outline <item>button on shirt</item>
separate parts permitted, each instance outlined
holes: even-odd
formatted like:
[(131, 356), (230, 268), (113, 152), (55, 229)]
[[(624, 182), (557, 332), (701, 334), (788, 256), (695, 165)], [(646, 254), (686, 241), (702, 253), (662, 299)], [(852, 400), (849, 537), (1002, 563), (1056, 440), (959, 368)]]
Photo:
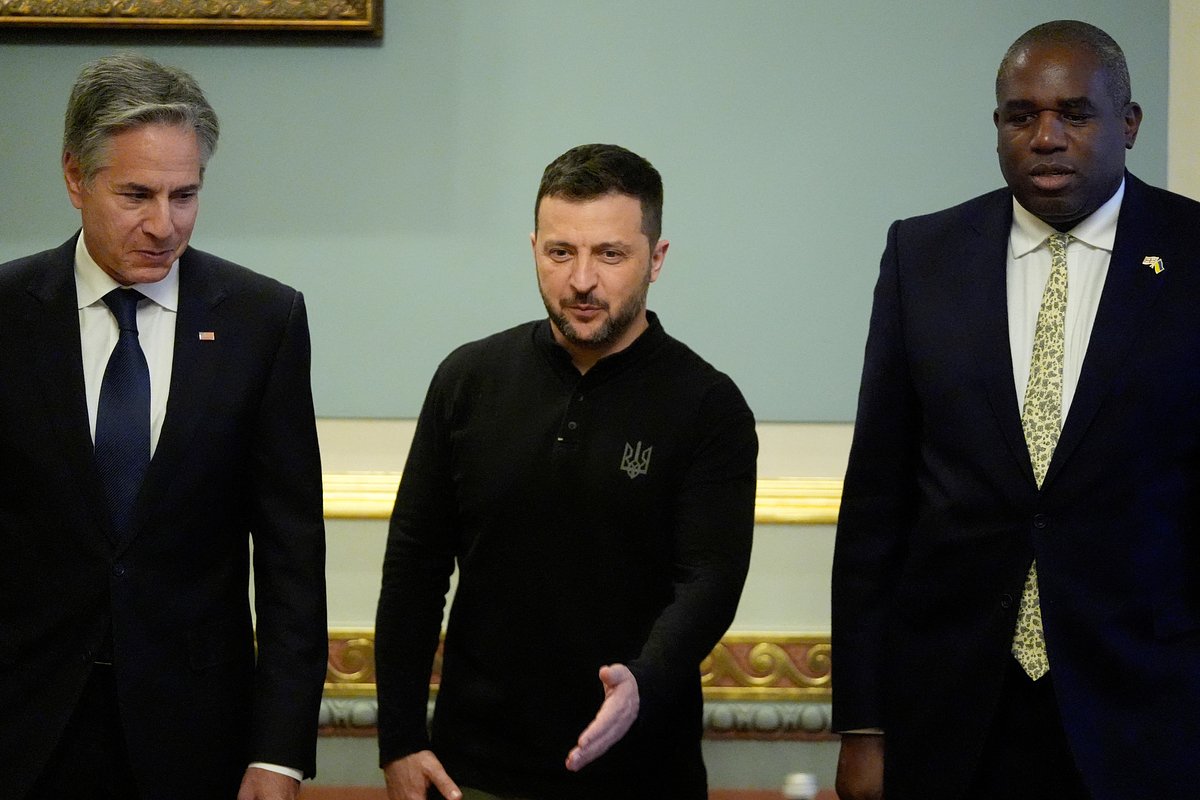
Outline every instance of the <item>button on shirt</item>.
[[(1065, 332), (1062, 413), (1065, 418), (1077, 387), (1110, 261), (1125, 184), (1123, 180), (1120, 187), (1108, 201), (1069, 232), (1073, 238), (1067, 246), (1068, 281)], [(1044, 289), (1051, 270), (1051, 255), (1046, 239), (1057, 231), (1021, 206), (1014, 198), (1007, 264), (1007, 298), (1010, 346), (1018, 405), (1022, 403), (1029, 376), (1036, 323)]]

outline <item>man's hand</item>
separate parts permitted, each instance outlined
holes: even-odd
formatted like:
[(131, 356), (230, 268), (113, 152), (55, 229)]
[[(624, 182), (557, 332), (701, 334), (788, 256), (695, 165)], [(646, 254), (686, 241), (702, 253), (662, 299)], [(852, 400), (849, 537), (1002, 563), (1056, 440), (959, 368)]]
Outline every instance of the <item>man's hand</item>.
[(423, 750), (393, 761), (383, 767), (387, 786), (387, 795), (389, 800), (426, 800), (428, 788), (432, 785), (447, 800), (459, 800), (462, 796), (461, 791), (445, 771), (443, 767), (432, 751)]
[(622, 664), (614, 664), (600, 668), (599, 677), (605, 687), (605, 699), (596, 716), (580, 736), (576, 747), (571, 750), (566, 759), (566, 767), (571, 771), (578, 771), (604, 754), (626, 734), (637, 717), (640, 704), (640, 697), (636, 679), (630, 670)]
[(836, 790), (840, 800), (880, 800), (884, 797), (883, 786), (885, 739), (884, 734), (863, 734), (843, 733), (841, 739), (836, 780)]
[(248, 767), (245, 773), (236, 800), (295, 800), (299, 797), (300, 789), (300, 782), (290, 776), (256, 767)]

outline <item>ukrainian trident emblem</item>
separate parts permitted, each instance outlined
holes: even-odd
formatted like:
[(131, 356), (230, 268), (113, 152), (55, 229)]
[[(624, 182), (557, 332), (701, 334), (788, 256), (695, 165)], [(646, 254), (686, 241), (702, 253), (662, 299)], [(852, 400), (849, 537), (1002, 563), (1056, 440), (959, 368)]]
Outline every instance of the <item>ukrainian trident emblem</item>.
[(623, 471), (632, 479), (638, 476), (647, 474), (653, 447), (647, 447), (643, 449), (642, 442), (638, 441), (635, 447), (626, 442), (623, 457), (619, 469)]

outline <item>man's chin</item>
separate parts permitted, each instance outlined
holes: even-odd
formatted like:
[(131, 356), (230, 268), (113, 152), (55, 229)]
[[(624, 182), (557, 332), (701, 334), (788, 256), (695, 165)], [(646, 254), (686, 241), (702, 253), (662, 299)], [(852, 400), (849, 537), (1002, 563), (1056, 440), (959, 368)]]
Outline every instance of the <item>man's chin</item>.
[(586, 349), (602, 349), (610, 343), (613, 337), (607, 328), (581, 333), (572, 326), (568, 325), (562, 332), (565, 339), (573, 345)]
[(165, 263), (124, 264), (115, 274), (110, 271), (109, 275), (123, 285), (144, 284), (155, 283), (164, 279), (169, 273), (171, 267), (175, 260), (174, 258)]
[(1071, 197), (1066, 195), (1057, 196), (1042, 194), (1035, 196), (1022, 198), (1021, 203), (1029, 212), (1048, 224), (1054, 226), (1075, 221), (1086, 215), (1080, 214), (1078, 201)]

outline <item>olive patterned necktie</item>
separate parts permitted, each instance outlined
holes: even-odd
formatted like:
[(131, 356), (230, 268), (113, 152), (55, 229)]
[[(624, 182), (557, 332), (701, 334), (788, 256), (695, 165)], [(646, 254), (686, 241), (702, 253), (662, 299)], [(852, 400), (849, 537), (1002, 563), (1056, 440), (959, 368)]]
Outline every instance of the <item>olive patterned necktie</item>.
[[(1037, 486), (1041, 488), (1061, 431), (1065, 337), (1065, 315), (1067, 300), (1067, 270), (1066, 247), (1072, 237), (1062, 233), (1051, 235), (1047, 241), (1052, 257), (1051, 271), (1043, 293), (1036, 324), (1030, 369), (1022, 413), (1022, 424)], [(1023, 589), (1012, 645), (1012, 654), (1031, 679), (1037, 680), (1049, 671), (1039, 598), (1036, 565), (1035, 561), (1031, 566)]]

